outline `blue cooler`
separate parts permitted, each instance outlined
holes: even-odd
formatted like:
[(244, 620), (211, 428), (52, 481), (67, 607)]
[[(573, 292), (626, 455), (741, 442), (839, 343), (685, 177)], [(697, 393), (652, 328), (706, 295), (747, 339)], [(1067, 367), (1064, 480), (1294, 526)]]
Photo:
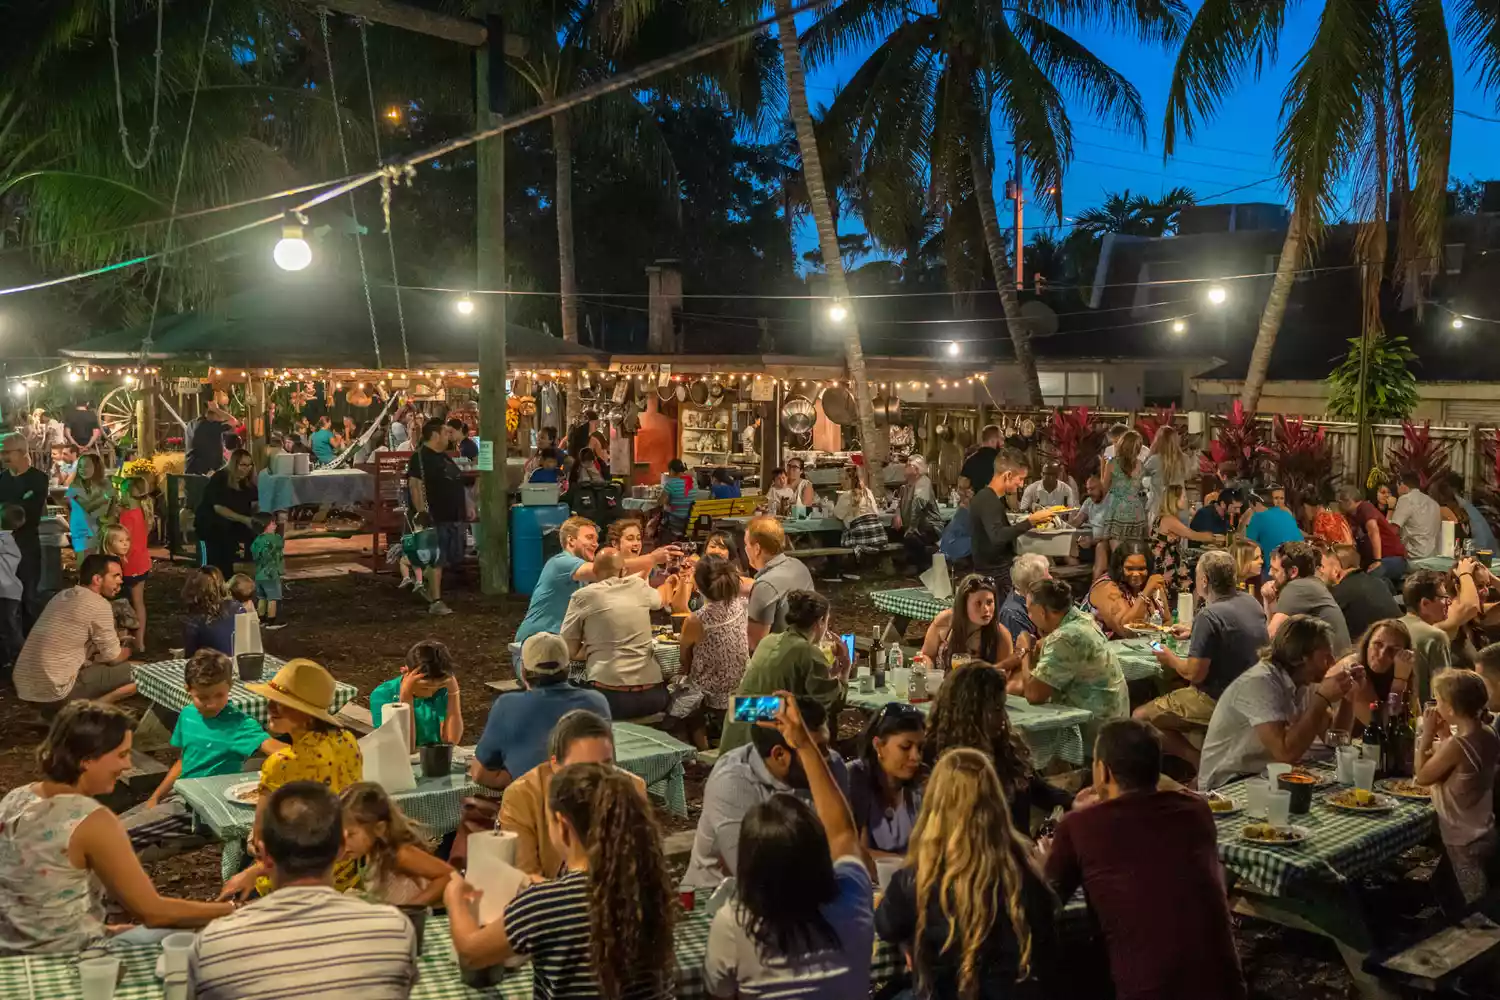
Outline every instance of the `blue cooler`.
[(514, 593), (531, 595), (546, 560), (561, 550), (557, 529), (572, 514), (567, 504), (513, 505), (510, 509), (510, 551), (512, 574), (511, 586)]

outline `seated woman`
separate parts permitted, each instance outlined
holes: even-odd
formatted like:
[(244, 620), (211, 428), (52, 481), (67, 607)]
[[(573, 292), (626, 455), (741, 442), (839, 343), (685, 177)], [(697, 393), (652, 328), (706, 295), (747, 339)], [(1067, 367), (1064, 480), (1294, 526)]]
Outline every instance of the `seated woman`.
[(1017, 663), (1010, 633), (1000, 625), (997, 613), (996, 585), (992, 579), (976, 574), (968, 574), (960, 583), (953, 602), (953, 608), (941, 612), (929, 625), (920, 654), (937, 670), (951, 670), (954, 655), (965, 656), (985, 664), (1012, 670)]
[[(233, 911), (232, 904), (196, 902), (161, 896), (142, 867), (119, 818), (94, 797), (108, 793), (131, 764), (133, 718), (120, 708), (87, 701), (72, 701), (59, 711), (38, 754), (43, 780), (15, 787), (0, 802), (0, 955), (77, 953), (105, 942), (114, 931), (105, 924), (104, 893), (150, 928), (197, 927)], [(133, 928), (118, 937), (126, 942), (155, 940), (150, 933)]]
[(182, 599), (188, 613), (183, 625), (184, 656), (190, 658), (199, 648), (211, 648), (230, 656), (234, 655), (235, 616), (245, 611), (243, 603), (227, 599), (224, 590), (224, 581), (218, 569), (212, 566), (202, 566), (190, 574), (183, 587)]
[(879, 551), (887, 543), (887, 534), (873, 491), (868, 487), (864, 466), (850, 465), (843, 470), (843, 488), (835, 503), (834, 516), (844, 524), (840, 545), (855, 550), (856, 557), (863, 550)]
[(1065, 791), (1046, 781), (1034, 766), (1030, 748), (1012, 728), (1006, 710), (1008, 695), (1004, 676), (997, 671), (979, 668), (958, 670), (945, 680), (930, 710), (924, 753), (930, 763), (957, 746), (979, 750), (989, 757), (1000, 780), (1015, 829), (1029, 834), (1033, 806), (1044, 812), (1071, 808), (1073, 798)]
[(1353, 651), (1343, 660), (1343, 666), (1356, 665), (1364, 667), (1349, 696), (1355, 719), (1362, 725), (1368, 725), (1371, 718), (1370, 706), (1375, 703), (1384, 708), (1392, 697), (1399, 698), (1404, 711), (1415, 690), (1413, 679), (1416, 666), (1416, 657), (1410, 631), (1401, 619), (1385, 619), (1374, 623), (1356, 640)]
[(1255, 595), (1264, 571), (1264, 561), (1262, 551), (1256, 543), (1243, 539), (1236, 539), (1230, 546), (1229, 550), (1235, 561), (1237, 575), (1241, 588)]
[(876, 854), (899, 857), (905, 854), (921, 803), (922, 786), (926, 776), (922, 750), (925, 738), (925, 720), (918, 708), (902, 702), (890, 702), (871, 718), (862, 735), (858, 758), (848, 763), (851, 811), (864, 846)]
[(1166, 604), (1166, 589), (1162, 576), (1154, 572), (1149, 552), (1143, 542), (1117, 542), (1111, 552), (1107, 574), (1095, 581), (1089, 592), (1088, 603), (1109, 638), (1129, 638), (1132, 634), (1126, 626), (1148, 621), (1154, 611), (1164, 621), (1170, 621), (1170, 612)]
[(1185, 491), (1181, 484), (1166, 485), (1159, 494), (1159, 504), (1152, 521), (1151, 554), (1157, 573), (1163, 578), (1167, 608), (1175, 607), (1178, 594), (1193, 593), (1192, 578), (1187, 565), (1187, 547), (1189, 542), (1216, 545), (1224, 544), (1225, 536), (1203, 531), (1195, 531), (1181, 520)]

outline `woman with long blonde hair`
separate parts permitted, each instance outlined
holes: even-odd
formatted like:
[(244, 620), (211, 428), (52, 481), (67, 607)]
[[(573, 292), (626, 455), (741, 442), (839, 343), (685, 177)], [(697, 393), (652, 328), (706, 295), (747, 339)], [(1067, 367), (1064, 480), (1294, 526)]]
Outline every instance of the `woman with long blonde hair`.
[(1168, 422), (1158, 430), (1150, 446), (1150, 453), (1143, 465), (1147, 483), (1151, 508), (1156, 509), (1166, 488), (1173, 486), (1187, 487), (1188, 459), (1181, 445), (1181, 438), (1176, 428)]
[(953, 1000), (1044, 995), (1055, 974), (1057, 901), (1032, 859), (1032, 845), (1015, 831), (1000, 781), (986, 753), (963, 747), (944, 753), (933, 770), (909, 846), (906, 866), (895, 874), (876, 913), (876, 932), (884, 939), (901, 945), (911, 960), (918, 995), (935, 1000)]

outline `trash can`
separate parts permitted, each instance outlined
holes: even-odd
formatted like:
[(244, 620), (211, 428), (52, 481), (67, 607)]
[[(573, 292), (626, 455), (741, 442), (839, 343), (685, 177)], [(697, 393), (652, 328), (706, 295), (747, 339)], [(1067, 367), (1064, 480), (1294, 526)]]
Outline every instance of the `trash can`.
[(510, 510), (510, 547), (513, 593), (531, 595), (546, 559), (560, 550), (556, 529), (571, 515), (567, 504), (548, 505), (513, 505)]
[(54, 594), (64, 587), (61, 553), (64, 539), (68, 534), (67, 522), (59, 516), (43, 517), (38, 526), (38, 534), (40, 546), (40, 560), (38, 590), (39, 594)]

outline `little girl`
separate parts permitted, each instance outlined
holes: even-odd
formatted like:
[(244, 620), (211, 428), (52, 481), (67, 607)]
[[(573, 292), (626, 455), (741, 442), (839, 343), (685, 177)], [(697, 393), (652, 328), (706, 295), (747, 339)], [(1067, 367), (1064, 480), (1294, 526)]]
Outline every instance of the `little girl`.
[(380, 785), (372, 782), (358, 782), (345, 788), (341, 795), (344, 831), (344, 859), (353, 859), (360, 865), (362, 887), (372, 900), (399, 906), (428, 906), (440, 901), (454, 868), (423, 849), (414, 823), (403, 814)]
[[(1464, 906), (1487, 893), (1487, 866), (1496, 849), (1493, 803), (1494, 782), (1500, 755), (1500, 736), (1480, 721), (1489, 697), (1483, 680), (1472, 671), (1449, 669), (1436, 674), (1432, 682), (1437, 708), (1428, 708), (1415, 752), (1415, 781), (1429, 787), (1448, 861)], [(1450, 727), (1456, 727), (1456, 735), (1449, 736)], [(1464, 908), (1454, 899), (1454, 910)]]
[[(122, 594), (127, 598), (134, 613), (134, 634), (138, 649), (145, 649), (146, 613), (144, 594), (144, 584), (151, 568), (151, 561), (145, 539), (138, 540), (124, 518), (130, 514), (140, 515), (140, 509), (130, 510), (122, 510), (122, 523), (109, 525), (99, 535), (99, 549), (102, 553), (119, 558), (123, 577)], [(144, 520), (140, 528), (144, 531)]]

